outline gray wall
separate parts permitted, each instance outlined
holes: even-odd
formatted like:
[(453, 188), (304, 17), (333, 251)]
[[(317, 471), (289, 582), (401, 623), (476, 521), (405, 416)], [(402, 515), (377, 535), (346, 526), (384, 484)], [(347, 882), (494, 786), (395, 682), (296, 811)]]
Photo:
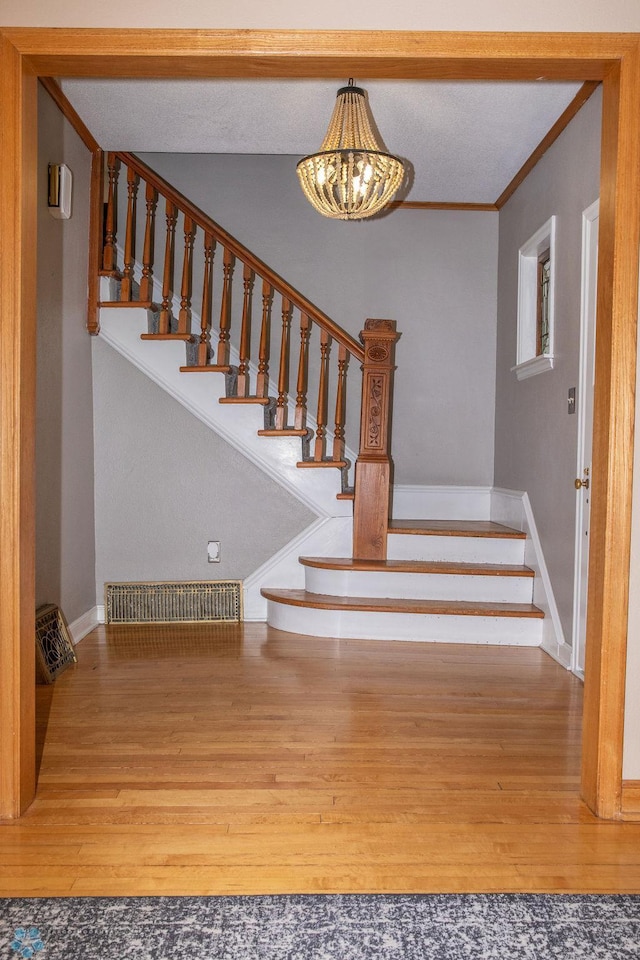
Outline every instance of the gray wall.
[[(577, 449), (577, 416), (567, 414), (567, 388), (577, 385), (579, 350), (582, 212), (599, 197), (601, 94), (596, 92), (501, 211), (498, 278), (498, 319), (495, 442), (495, 486), (528, 491), (567, 641), (571, 641), (574, 559), (575, 492), (574, 485)], [(555, 355), (555, 368), (519, 383), (510, 368), (516, 363), (516, 340), (518, 250), (554, 213), (557, 217), (556, 258)]]
[[(36, 514), (36, 604), (53, 602), (60, 606), (69, 622), (74, 620), (95, 606), (95, 559), (93, 493), (93, 441), (91, 363), (91, 345), (86, 326), (88, 212), (90, 155), (43, 88), (39, 90), (37, 341)], [(73, 172), (73, 217), (67, 221), (54, 220), (47, 211), (47, 162), (65, 162)]]
[[(487, 212), (428, 211), (400, 210), (368, 222), (331, 221), (315, 212), (303, 196), (295, 174), (296, 157), (148, 154), (142, 158), (356, 338), (368, 316), (394, 318), (402, 335), (398, 345), (392, 446), (396, 482), (408, 484), (490, 484), (493, 479), (493, 412), (495, 392), (495, 329), (498, 214)], [(351, 388), (350, 446), (358, 448), (359, 392)], [(240, 301), (241, 277), (237, 269), (238, 297)], [(194, 307), (200, 296), (194, 283)]]
[[(96, 589), (101, 598), (105, 582), (125, 580), (243, 579), (313, 521), (315, 516), (99, 338), (93, 341), (95, 443), (96, 562)], [(207, 540), (221, 541), (221, 563), (211, 564), (207, 562)]]

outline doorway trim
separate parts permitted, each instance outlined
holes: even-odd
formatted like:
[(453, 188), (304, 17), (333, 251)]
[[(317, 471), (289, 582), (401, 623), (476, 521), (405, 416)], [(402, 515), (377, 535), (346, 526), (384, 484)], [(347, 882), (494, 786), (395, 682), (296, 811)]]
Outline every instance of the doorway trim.
[(621, 812), (623, 727), (631, 518), (640, 199), (640, 34), (562, 34), (484, 33), (138, 30), (14, 28), (1, 31), (0, 135), (3, 161), (0, 170), (0, 312), (0, 503), (0, 818), (18, 818), (31, 802), (35, 791), (34, 661), (34, 473), (36, 262), (32, 241), (36, 234), (36, 81), (38, 76), (328, 78), (339, 80), (354, 74), (371, 78), (471, 80), (595, 80), (603, 83), (603, 109), (592, 511), (582, 777), (582, 796), (598, 816), (617, 819)]
[[(599, 218), (599, 198), (582, 212), (582, 249), (579, 370), (577, 387), (578, 397), (577, 407), (578, 435), (576, 466), (576, 483), (582, 478), (585, 465), (585, 448), (590, 445), (594, 417), (587, 420), (588, 404), (593, 402), (593, 385), (588, 376), (593, 373), (591, 352), (595, 345), (595, 301), (594, 296), (597, 292), (597, 277), (593, 274), (597, 266), (597, 259), (592, 252), (592, 243), (597, 241), (597, 222)], [(591, 494), (588, 486), (588, 495), (581, 489), (576, 489), (575, 557), (571, 670), (584, 681), (583, 659), (580, 655), (580, 648), (583, 641), (583, 624), (582, 619), (585, 603), (586, 585), (583, 581), (584, 562), (588, 560), (589, 541), (584, 542), (585, 497)], [(593, 340), (589, 336), (590, 325), (593, 320)]]

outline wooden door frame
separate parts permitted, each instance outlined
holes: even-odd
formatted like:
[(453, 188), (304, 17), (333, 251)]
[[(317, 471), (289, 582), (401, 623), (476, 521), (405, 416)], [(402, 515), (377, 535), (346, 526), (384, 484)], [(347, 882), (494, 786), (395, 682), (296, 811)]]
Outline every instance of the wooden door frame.
[(598, 299), (592, 518), (584, 724), (582, 795), (600, 817), (615, 818), (621, 815), (623, 729), (631, 520), (640, 200), (640, 34), (500, 34), (482, 33), (132, 30), (11, 28), (1, 31), (0, 170), (0, 451), (0, 758), (0, 818), (16, 818), (27, 808), (35, 793), (34, 672), (34, 472), (36, 263), (36, 84), (38, 76), (150, 77), (322, 77), (343, 81), (345, 77), (465, 80), (597, 80), (603, 83), (599, 288)]

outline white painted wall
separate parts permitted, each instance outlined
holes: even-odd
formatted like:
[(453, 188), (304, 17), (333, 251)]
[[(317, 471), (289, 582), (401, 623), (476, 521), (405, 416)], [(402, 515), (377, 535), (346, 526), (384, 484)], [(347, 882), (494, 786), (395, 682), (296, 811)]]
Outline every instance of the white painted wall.
[[(572, 622), (575, 506), (576, 494), (574, 486), (577, 442), (577, 416), (567, 414), (567, 390), (578, 383), (582, 213), (599, 195), (601, 93), (596, 92), (500, 212), (500, 247), (498, 281), (498, 321), (495, 485), (528, 492), (548, 567), (566, 639), (570, 642)], [(556, 215), (555, 368), (519, 382), (511, 368), (516, 363), (516, 332), (518, 281), (518, 250), (552, 215)]]
[(326, 0), (322, 5), (302, 4), (295, 0), (275, 0), (271, 4), (260, 0), (237, 0), (232, 4), (218, 3), (202, 4), (201, 0), (150, 0), (133, 6), (126, 0), (113, 0), (107, 5), (91, 0), (58, 0), (53, 4), (38, 0), (3, 0), (2, 21), (4, 25), (102, 27), (126, 26), (131, 27), (301, 29), (469, 30), (474, 31), (539, 30), (580, 31), (640, 31), (640, 7), (636, 0), (582, 0), (539, 0), (535, 4), (524, 0), (451, 0), (447, 3), (427, 4), (413, 0), (397, 0), (392, 5), (385, 0), (371, 0), (364, 15), (362, 6), (345, 4), (342, 0)]
[[(86, 332), (87, 237), (90, 158), (84, 146), (43, 88), (39, 89), (37, 337), (36, 505), (36, 604), (56, 603), (71, 623), (95, 606), (93, 482), (93, 438), (90, 339)], [(52, 218), (47, 209), (47, 162), (66, 162), (73, 174), (73, 207), (71, 220), (63, 221)]]
[[(105, 581), (243, 579), (316, 519), (314, 515), (99, 338), (93, 340), (95, 447), (96, 591), (101, 603)], [(207, 563), (208, 540), (221, 541), (221, 563)]]
[[(495, 391), (495, 339), (497, 236), (498, 215), (491, 212), (395, 210), (385, 217), (359, 222), (332, 221), (317, 214), (305, 199), (297, 181), (294, 157), (173, 154), (142, 155), (145, 161), (357, 338), (367, 316), (394, 318), (402, 335), (397, 347), (392, 440), (396, 484), (490, 485), (493, 481), (493, 414)], [(347, 441), (357, 451), (359, 427), (359, 378), (357, 368), (348, 395), (351, 413)], [(274, 308), (273, 327), (278, 329), (278, 314)], [(235, 284), (242, 291), (240, 269)]]

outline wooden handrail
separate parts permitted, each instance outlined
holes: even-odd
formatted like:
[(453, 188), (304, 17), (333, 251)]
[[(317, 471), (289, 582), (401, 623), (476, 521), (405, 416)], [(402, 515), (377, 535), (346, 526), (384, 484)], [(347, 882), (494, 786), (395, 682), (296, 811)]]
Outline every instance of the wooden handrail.
[(274, 289), (331, 336), (336, 341), (344, 346), (360, 362), (364, 362), (364, 349), (358, 342), (275, 272), (193, 203), (149, 167), (134, 154), (125, 152), (116, 152), (116, 156), (126, 165), (140, 175), (143, 180), (157, 189), (162, 196), (169, 200), (206, 233), (210, 234), (238, 259), (248, 266)]

